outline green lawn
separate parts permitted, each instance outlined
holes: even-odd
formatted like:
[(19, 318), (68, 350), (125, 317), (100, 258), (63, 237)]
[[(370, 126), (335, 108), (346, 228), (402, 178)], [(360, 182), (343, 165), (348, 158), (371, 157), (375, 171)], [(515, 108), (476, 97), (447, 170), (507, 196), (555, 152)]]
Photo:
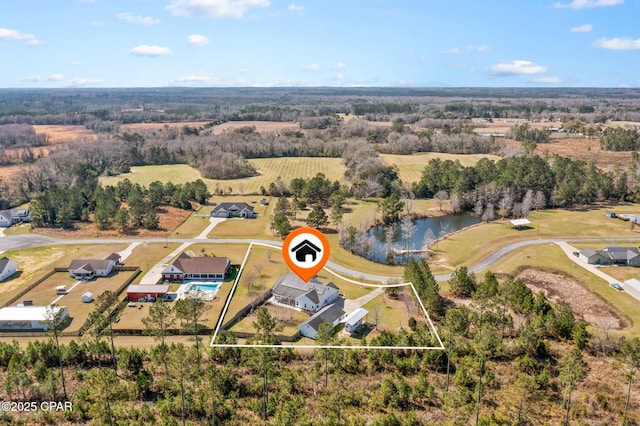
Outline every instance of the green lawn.
[(162, 243), (145, 243), (137, 246), (129, 257), (125, 260), (125, 264), (129, 266), (138, 266), (141, 268), (141, 272), (134, 281), (134, 284), (139, 284), (142, 278), (149, 270), (153, 266), (160, 261), (178, 247), (179, 247), (179, 243), (170, 243), (166, 245)]
[(85, 245), (56, 245), (6, 251), (3, 255), (17, 262), (20, 273), (8, 280), (0, 283), (0, 305), (5, 303), (22, 290), (26, 286), (41, 277), (53, 267), (68, 267), (72, 260), (78, 258), (102, 258), (112, 252), (118, 252), (124, 250), (129, 244), (117, 244), (113, 245), (97, 245), (93, 246)]
[(345, 169), (340, 158), (325, 158), (292, 157), (284, 158), (249, 159), (249, 162), (255, 166), (259, 174), (248, 178), (229, 180), (204, 179), (199, 171), (185, 164), (169, 165), (133, 166), (130, 173), (100, 178), (103, 185), (114, 185), (126, 178), (135, 183), (147, 186), (152, 182), (158, 180), (164, 183), (171, 182), (175, 184), (184, 183), (199, 179), (203, 179), (212, 193), (217, 193), (219, 189), (226, 193), (241, 194), (260, 194), (260, 186), (268, 188), (269, 184), (276, 181), (279, 177), (287, 183), (294, 178), (311, 178), (318, 173), (323, 173), (331, 180), (341, 180)]
[[(200, 206), (198, 210), (192, 214), (179, 226), (169, 234), (169, 238), (184, 238), (197, 237), (200, 233), (204, 231), (209, 224), (209, 215), (211, 210), (211, 206), (204, 205), (206, 206)], [(199, 216), (195, 216), (195, 214), (202, 215), (206, 214), (206, 217)]]
[(408, 309), (406, 304), (401, 299), (392, 299), (383, 293), (362, 307), (368, 311), (366, 319), (367, 324), (375, 325), (376, 315), (376, 311), (379, 311), (377, 330), (372, 331), (367, 338), (368, 340), (383, 330), (397, 332), (399, 327), (403, 327), (404, 329), (408, 329), (408, 321), (411, 316), (424, 321), (424, 313), (419, 310), (413, 300), (415, 296), (411, 292), (407, 287), (406, 291), (410, 298), (411, 302)]
[(464, 166), (470, 166), (475, 165), (481, 158), (489, 158), (498, 161), (500, 157), (492, 155), (477, 154), (461, 155), (438, 153), (418, 153), (410, 155), (380, 154), (380, 158), (388, 165), (397, 165), (399, 169), (399, 173), (400, 177), (404, 183), (411, 183), (419, 181), (422, 175), (422, 171), (429, 161), (434, 158), (439, 158), (443, 160), (459, 161)]
[(608, 238), (640, 236), (640, 227), (629, 230), (629, 223), (619, 220), (606, 218), (605, 212), (613, 209), (620, 213), (631, 213), (640, 211), (640, 206), (631, 204), (613, 206), (606, 205), (590, 208), (569, 210), (565, 209), (548, 210), (530, 213), (529, 218), (532, 223), (532, 227), (525, 230), (515, 230), (508, 221), (499, 220), (473, 227), (450, 236), (433, 248), (437, 256), (433, 259), (435, 273), (444, 272), (463, 265), (471, 266), (499, 248), (518, 241), (534, 239), (553, 238)]

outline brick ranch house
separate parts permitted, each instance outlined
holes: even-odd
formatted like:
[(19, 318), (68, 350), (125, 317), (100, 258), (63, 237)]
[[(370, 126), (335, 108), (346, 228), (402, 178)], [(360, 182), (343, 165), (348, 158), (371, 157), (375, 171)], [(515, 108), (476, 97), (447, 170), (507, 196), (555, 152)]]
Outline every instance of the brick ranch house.
[(162, 272), (162, 279), (165, 281), (180, 282), (188, 280), (222, 281), (230, 271), (231, 266), (230, 259), (225, 257), (195, 257), (183, 252)]

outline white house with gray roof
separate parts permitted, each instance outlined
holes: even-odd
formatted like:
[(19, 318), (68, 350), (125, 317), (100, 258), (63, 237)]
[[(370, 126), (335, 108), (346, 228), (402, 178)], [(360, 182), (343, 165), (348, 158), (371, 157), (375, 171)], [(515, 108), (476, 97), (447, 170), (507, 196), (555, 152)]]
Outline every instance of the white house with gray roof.
[(0, 227), (9, 227), (17, 223), (21, 223), (30, 222), (30, 211), (27, 209), (10, 209), (6, 210), (0, 210)]
[(317, 334), (322, 323), (327, 323), (334, 327), (346, 318), (346, 314), (342, 307), (337, 303), (333, 303), (317, 312), (304, 322), (297, 327), (303, 336), (313, 339), (317, 339)]
[(612, 244), (601, 250), (595, 250), (590, 248), (586, 248), (578, 253), (578, 257), (582, 260), (589, 264), (602, 265), (615, 265), (636, 266), (640, 266), (640, 251), (635, 247), (622, 247), (615, 244)]
[(254, 207), (246, 203), (242, 202), (233, 203), (229, 202), (222, 202), (214, 207), (211, 212), (211, 217), (224, 218), (238, 217), (243, 218), (255, 218), (256, 216), (254, 211)]
[(297, 276), (291, 273), (287, 273), (278, 279), (272, 290), (272, 296), (276, 302), (304, 310), (310, 312), (316, 312), (329, 305), (335, 301), (339, 295), (339, 291), (337, 286), (331, 282), (327, 283), (326, 285), (315, 279), (306, 282)]
[(5, 280), (17, 272), (17, 266), (18, 266), (16, 262), (11, 260), (6, 257), (2, 257), (0, 260), (0, 282)]

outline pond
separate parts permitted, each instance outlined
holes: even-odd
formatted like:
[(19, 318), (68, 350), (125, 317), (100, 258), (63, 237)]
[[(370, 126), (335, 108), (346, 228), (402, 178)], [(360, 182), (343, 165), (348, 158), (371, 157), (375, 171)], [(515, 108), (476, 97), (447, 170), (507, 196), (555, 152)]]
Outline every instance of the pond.
[(371, 228), (361, 239), (361, 250), (357, 250), (359, 254), (371, 260), (382, 263), (388, 263), (401, 264), (408, 263), (410, 259), (417, 259), (424, 256), (423, 247), (437, 239), (461, 229), (481, 222), (481, 218), (470, 214), (460, 214), (427, 218), (423, 218), (411, 221), (407, 220), (397, 222), (391, 225), (381, 225)]

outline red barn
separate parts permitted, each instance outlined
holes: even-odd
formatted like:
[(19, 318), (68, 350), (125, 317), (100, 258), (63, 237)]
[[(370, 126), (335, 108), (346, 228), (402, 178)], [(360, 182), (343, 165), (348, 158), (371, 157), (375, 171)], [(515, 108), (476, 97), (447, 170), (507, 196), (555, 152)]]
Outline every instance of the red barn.
[(127, 290), (127, 299), (130, 301), (149, 301), (154, 300), (168, 293), (170, 286), (166, 285), (157, 284), (155, 285), (130, 285)]

